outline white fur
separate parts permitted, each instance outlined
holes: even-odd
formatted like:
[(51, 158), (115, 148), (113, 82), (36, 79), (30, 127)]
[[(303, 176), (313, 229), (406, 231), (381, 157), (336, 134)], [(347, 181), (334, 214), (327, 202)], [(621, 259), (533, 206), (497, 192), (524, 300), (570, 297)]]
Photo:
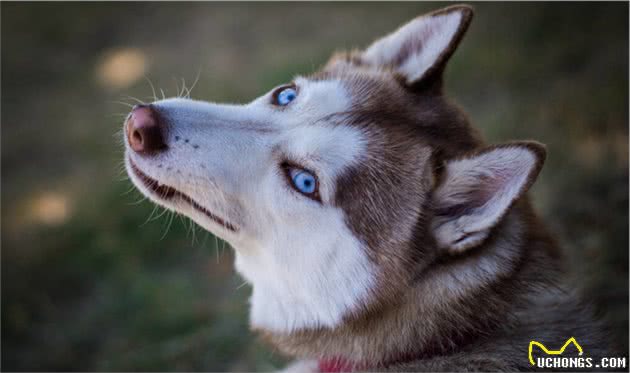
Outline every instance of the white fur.
[(421, 16), (406, 24), (393, 33), (378, 40), (369, 47), (362, 56), (365, 60), (374, 65), (392, 65), (406, 45), (413, 44), (415, 48), (399, 65), (394, 67), (399, 73), (406, 77), (407, 83), (412, 83), (422, 78), (425, 72), (435, 64), (441, 54), (448, 46), (456, 34), (462, 19), (462, 14), (459, 10), (433, 16)]
[(274, 227), (279, 231), (272, 234), (274, 240), (264, 246), (242, 250), (237, 247), (236, 267), (254, 286), (251, 301), (251, 321), (254, 326), (274, 331), (291, 331), (302, 328), (333, 327), (342, 322), (342, 317), (355, 309), (366, 297), (373, 284), (374, 272), (372, 265), (364, 254), (360, 243), (347, 228), (343, 220), (343, 214), (337, 209), (329, 209), (309, 218), (302, 218), (300, 222), (290, 222), (287, 227)]
[[(245, 105), (224, 105), (181, 99), (162, 100), (153, 104), (169, 127), (167, 139), (168, 150), (154, 157), (141, 157), (128, 149), (127, 156), (147, 175), (187, 195), (205, 208), (238, 227), (236, 233), (226, 229), (182, 200), (165, 201), (151, 194), (130, 169), (132, 179), (140, 189), (157, 203), (187, 215), (205, 228), (228, 241), (236, 249), (236, 269), (254, 286), (251, 301), (251, 322), (255, 327), (284, 332), (311, 327), (334, 327), (364, 302), (373, 286), (376, 270), (368, 259), (362, 244), (347, 227), (343, 211), (334, 205), (336, 177), (349, 167), (362, 159), (366, 146), (361, 130), (339, 124), (332, 114), (349, 110), (352, 101), (339, 81), (312, 81), (297, 77), (298, 98), (285, 107), (271, 106), (271, 92)], [(289, 186), (280, 164), (286, 158), (316, 173), (320, 184), (321, 204), (302, 195)]]
[(489, 231), (505, 213), (513, 201), (521, 195), (533, 170), (537, 163), (537, 157), (531, 150), (524, 146), (515, 145), (508, 147), (501, 147), (479, 155), (450, 162), (446, 165), (446, 173), (444, 181), (435, 194), (436, 203), (441, 208), (446, 208), (450, 206), (471, 206), (464, 213), (437, 218), (434, 227), (435, 236), (440, 246), (456, 251), (461, 251), (478, 243), (488, 235)]
[(293, 362), (279, 372), (280, 373), (300, 373), (319, 372), (319, 368), (318, 361), (314, 360), (299, 360), (294, 362)]

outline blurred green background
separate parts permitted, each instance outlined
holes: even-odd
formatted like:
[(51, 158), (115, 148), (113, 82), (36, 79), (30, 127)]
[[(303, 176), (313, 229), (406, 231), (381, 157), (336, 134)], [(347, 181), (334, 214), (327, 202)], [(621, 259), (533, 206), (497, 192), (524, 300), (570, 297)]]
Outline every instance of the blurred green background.
[[(247, 300), (250, 290), (232, 270), (232, 253), (225, 245), (185, 220), (166, 215), (147, 222), (154, 207), (133, 190), (121, 169), (122, 151), (120, 129), (128, 107), (115, 101), (134, 103), (128, 94), (146, 101), (152, 94), (145, 75), (168, 95), (175, 95), (183, 77), (189, 86), (200, 75), (192, 96), (198, 99), (245, 102), (300, 73), (310, 73), (322, 65), (333, 50), (362, 46), (417, 15), (445, 4), (417, 3), (1, 3), (2, 16), (2, 370), (212, 370), (216, 371), (269, 370), (282, 364), (282, 358), (247, 331)], [(611, 342), (627, 352), (628, 344), (628, 3), (479, 3), (470, 29), (446, 73), (447, 93), (459, 102), (491, 142), (532, 138), (547, 144), (550, 156), (533, 192), (536, 205), (565, 247), (576, 283), (612, 325)]]

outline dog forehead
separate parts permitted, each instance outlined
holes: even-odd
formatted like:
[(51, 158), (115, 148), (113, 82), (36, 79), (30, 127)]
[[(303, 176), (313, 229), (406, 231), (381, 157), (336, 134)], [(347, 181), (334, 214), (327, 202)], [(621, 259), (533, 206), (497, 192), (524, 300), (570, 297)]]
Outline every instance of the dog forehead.
[(317, 116), (316, 120), (322, 120), (331, 115), (345, 112), (351, 109), (353, 101), (349, 92), (343, 82), (338, 79), (315, 80), (302, 77), (296, 77), (294, 81), (299, 91), (299, 102), (302, 103), (301, 108), (304, 115)]
[(363, 158), (367, 145), (367, 138), (360, 128), (334, 123), (322, 122), (314, 125), (301, 126), (294, 128), (287, 132), (285, 149), (288, 154), (298, 160), (302, 159), (327, 173), (336, 174), (344, 168), (357, 163)]
[(342, 81), (335, 79), (315, 80), (298, 76), (294, 81), (299, 91), (299, 97), (293, 110), (287, 110), (286, 114), (294, 118), (285, 118), (297, 125), (289, 125), (283, 133), (283, 144), (282, 148), (289, 156), (297, 161), (301, 160), (327, 173), (334, 174), (346, 166), (354, 163), (361, 158), (366, 148), (367, 139), (363, 129), (345, 124), (345, 114), (351, 111), (353, 104), (347, 88)]

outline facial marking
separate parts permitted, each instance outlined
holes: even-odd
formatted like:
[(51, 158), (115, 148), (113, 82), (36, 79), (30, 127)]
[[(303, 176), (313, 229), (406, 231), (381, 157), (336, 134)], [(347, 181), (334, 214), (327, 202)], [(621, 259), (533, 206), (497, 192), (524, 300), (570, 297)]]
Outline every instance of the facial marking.
[(261, 234), (260, 239), (241, 250), (237, 249), (237, 270), (255, 286), (252, 298), (251, 322), (254, 327), (277, 331), (290, 331), (304, 328), (333, 327), (342, 322), (342, 318), (357, 311), (366, 301), (374, 283), (376, 271), (368, 258), (364, 243), (355, 236), (347, 226), (345, 212), (334, 204), (337, 178), (346, 170), (359, 164), (364, 157), (367, 143), (361, 129), (329, 121), (294, 126), (284, 132), (281, 140), (273, 150), (275, 162), (280, 163), (284, 159), (289, 159), (316, 174), (318, 178), (322, 204), (317, 203), (294, 191), (281, 192), (273, 183), (264, 183), (270, 188), (258, 191), (251, 206), (252, 220), (259, 225), (256, 230)]
[[(160, 183), (190, 196), (188, 200), (155, 199), (158, 203), (187, 215), (204, 227), (230, 242), (237, 252), (237, 270), (255, 286), (252, 301), (252, 321), (255, 325), (281, 330), (321, 326), (332, 327), (363, 304), (375, 280), (375, 272), (362, 241), (356, 237), (346, 224), (345, 211), (334, 203), (338, 177), (352, 167), (356, 167), (364, 160), (367, 143), (362, 128), (344, 125), (342, 114), (351, 110), (353, 101), (345, 85), (339, 80), (314, 80), (298, 77), (292, 86), (296, 89), (283, 94), (281, 108), (271, 103), (266, 95), (246, 105), (224, 105), (179, 99), (159, 101), (153, 104), (169, 127), (167, 139), (169, 150), (155, 158), (140, 157), (130, 151), (128, 156), (141, 170)], [(308, 170), (317, 181), (320, 203), (297, 191), (279, 174), (283, 162)], [(224, 220), (208, 218), (216, 216)]]
[(360, 161), (366, 145), (365, 139), (360, 130), (352, 127), (323, 122), (318, 124), (302, 126), (289, 130), (275, 150), (275, 157), (280, 161), (284, 159), (303, 166), (316, 173), (320, 182), (320, 189), (325, 202), (330, 202), (335, 191), (336, 177), (346, 168)]
[(311, 121), (325, 120), (328, 116), (349, 110), (352, 104), (351, 97), (342, 82), (338, 80), (310, 80), (299, 76), (295, 81), (299, 93), (294, 102), (294, 107), (299, 110), (300, 117), (310, 117)]

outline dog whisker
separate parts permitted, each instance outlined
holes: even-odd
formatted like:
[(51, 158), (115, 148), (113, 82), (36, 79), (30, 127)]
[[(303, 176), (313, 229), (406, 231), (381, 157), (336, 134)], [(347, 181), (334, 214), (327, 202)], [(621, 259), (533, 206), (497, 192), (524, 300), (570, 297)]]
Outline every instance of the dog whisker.
[(142, 197), (141, 199), (134, 202), (128, 203), (128, 205), (137, 205), (148, 199), (147, 197)]
[(193, 89), (194, 89), (198, 82), (200, 78), (201, 74), (201, 68), (200, 68), (197, 73), (196, 77), (192, 85), (188, 91), (188, 98), (190, 98), (191, 93)]
[(169, 210), (165, 208), (162, 208), (163, 211), (151, 220), (152, 221), (156, 220), (160, 218), (166, 214)]
[(153, 84), (149, 78), (145, 75), (144, 77), (145, 79), (148, 83), (149, 84), (152, 91), (152, 99), (153, 101), (157, 101), (158, 99), (157, 97), (155, 88)]
[(130, 99), (135, 101), (141, 105), (145, 105), (146, 103), (143, 101), (135, 97), (127, 95), (126, 95), (122, 97), (129, 99)]
[(121, 101), (109, 101), (112, 103), (124, 105), (128, 107), (133, 108), (135, 105), (125, 102)]
[(166, 236), (171, 226), (173, 221), (176, 214), (175, 212), (171, 212), (169, 220), (165, 231), (159, 240), (163, 240)]
[(155, 205), (148, 217), (143, 223), (139, 226), (140, 228), (147, 224), (151, 219), (153, 215), (158, 208), (160, 206), (156, 205)]
[(249, 281), (244, 281), (244, 282), (237, 286), (235, 290), (239, 290), (240, 289), (249, 283), (247, 282)]
[(219, 264), (219, 259), (220, 255), (219, 254), (219, 250), (218, 239), (216, 235), (212, 235), (214, 236), (215, 243), (215, 247), (216, 259), (217, 264)]
[(184, 94), (187, 88), (186, 87), (185, 79), (183, 77), (182, 80), (182, 85), (181, 94), (180, 92), (179, 97), (184, 97)]

